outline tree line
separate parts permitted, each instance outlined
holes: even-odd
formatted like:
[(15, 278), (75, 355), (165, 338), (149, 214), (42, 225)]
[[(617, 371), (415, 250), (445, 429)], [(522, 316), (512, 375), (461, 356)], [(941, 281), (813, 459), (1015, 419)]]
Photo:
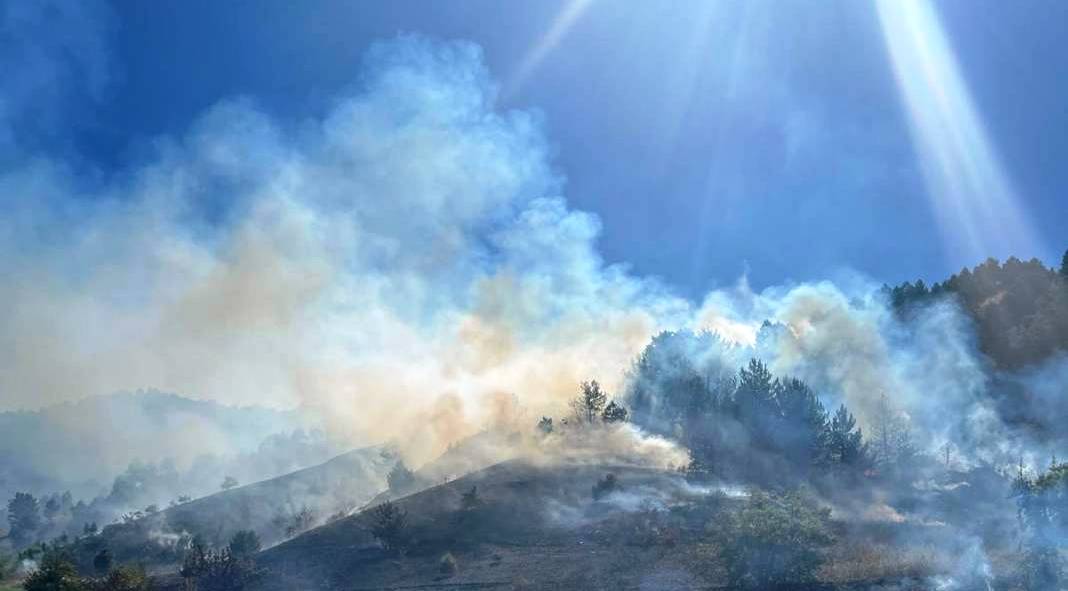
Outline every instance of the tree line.
[(1015, 369), (1041, 362), (1057, 352), (1068, 350), (1068, 250), (1058, 268), (1048, 268), (1035, 257), (1025, 262), (1013, 256), (1002, 263), (992, 257), (971, 269), (965, 268), (942, 282), (928, 286), (922, 279), (892, 287), (884, 285), (883, 291), (898, 314), (907, 317), (931, 302), (943, 299), (955, 300), (976, 324), (981, 350), (1001, 369)]

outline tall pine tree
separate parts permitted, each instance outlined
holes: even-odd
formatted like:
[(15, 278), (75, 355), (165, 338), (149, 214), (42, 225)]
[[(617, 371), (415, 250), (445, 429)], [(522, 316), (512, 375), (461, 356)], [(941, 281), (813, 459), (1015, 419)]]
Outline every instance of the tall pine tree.
[(831, 420), (828, 436), (828, 443), (829, 459), (831, 463), (844, 468), (853, 468), (861, 470), (867, 467), (868, 461), (868, 447), (863, 441), (862, 430), (856, 426), (856, 420), (843, 403), (837, 410)]

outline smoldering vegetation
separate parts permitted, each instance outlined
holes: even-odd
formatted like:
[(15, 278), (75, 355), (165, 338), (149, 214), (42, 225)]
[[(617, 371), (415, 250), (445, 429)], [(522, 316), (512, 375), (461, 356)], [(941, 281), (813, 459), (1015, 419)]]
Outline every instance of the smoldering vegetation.
[[(744, 279), (690, 302), (659, 282), (603, 261), (596, 247), (600, 220), (568, 206), (538, 114), (495, 109), (496, 87), (474, 45), (405, 37), (373, 48), (358, 88), (300, 126), (274, 120), (247, 100), (224, 101), (180, 137), (158, 139), (155, 152), (114, 179), (92, 178), (48, 154), (17, 159), (0, 173), (0, 189), (22, 196), (0, 222), (1, 271), (0, 345), (14, 354), (0, 358), (0, 388), (16, 407), (151, 385), (230, 405), (259, 402), (308, 414), (323, 436), (252, 429), (242, 414), (218, 429), (210, 421), (109, 417), (55, 426), (30, 417), (43, 430), (106, 443), (63, 461), (71, 442), (36, 438), (36, 427), (21, 427), (20, 461), (0, 458), (10, 477), (1, 579), (14, 570), (31, 591), (52, 579), (119, 589), (109, 576), (166, 589), (544, 588), (563, 589), (1059, 589), (1066, 509), (1058, 411), (1063, 393), (1065, 265), (1055, 270), (1037, 262), (985, 263), (932, 289), (911, 284), (885, 289), (863, 277), (752, 289)], [(72, 487), (96, 477), (100, 500), (81, 503), (50, 482)], [(217, 460), (196, 461), (206, 451), (219, 451)], [(210, 216), (197, 205), (222, 202)], [(40, 238), (65, 235), (62, 246)]]

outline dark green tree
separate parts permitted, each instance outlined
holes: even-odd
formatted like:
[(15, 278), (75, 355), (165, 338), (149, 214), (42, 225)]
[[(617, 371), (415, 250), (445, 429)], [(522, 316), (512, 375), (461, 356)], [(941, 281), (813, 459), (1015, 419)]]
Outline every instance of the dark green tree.
[(31, 493), (19, 492), (7, 503), (7, 517), (9, 528), (9, 535), (15, 545), (20, 547), (34, 542), (42, 524), (39, 502)]
[(748, 431), (754, 445), (765, 450), (772, 446), (772, 434), (776, 429), (779, 416), (776, 395), (780, 385), (765, 364), (757, 359), (751, 359), (747, 367), (740, 369), (734, 404), (738, 419)]
[(23, 583), (23, 591), (92, 591), (91, 587), (79, 576), (75, 567), (67, 556), (54, 552), (46, 552), (40, 562), (39, 567), (28, 576)]
[(199, 591), (242, 591), (260, 575), (253, 562), (249, 558), (236, 556), (227, 548), (220, 550), (210, 549), (201, 539), (195, 539), (186, 555), (179, 573), (187, 582), (187, 586)]
[(151, 591), (152, 587), (150, 579), (143, 568), (134, 566), (121, 566), (108, 573), (106, 577), (89, 583), (89, 588), (93, 591)]
[(788, 379), (783, 381), (777, 395), (779, 408), (782, 414), (782, 423), (775, 433), (777, 446), (781, 452), (801, 474), (805, 474), (813, 467), (825, 463), (829, 448), (828, 417), (823, 405), (813, 390), (802, 381), (797, 379)]
[(258, 534), (252, 530), (239, 530), (231, 538), (228, 547), (231, 554), (238, 558), (248, 558), (259, 552), (262, 546)]
[(612, 401), (604, 409), (602, 416), (603, 423), (618, 423), (627, 421), (629, 414), (627, 409), (622, 405)]
[(112, 558), (108, 548), (102, 548), (95, 556), (93, 560), (93, 567), (98, 575), (105, 575), (110, 571), (112, 564)]
[(49, 497), (44, 504), (43, 513), (45, 519), (49, 525), (54, 524), (62, 509), (61, 499), (58, 494)]
[(856, 420), (843, 403), (838, 409), (831, 420), (828, 436), (828, 460), (833, 464), (847, 468), (863, 469), (867, 467), (869, 458), (868, 448), (863, 439), (862, 430), (856, 426)]
[(388, 501), (372, 508), (369, 512), (371, 534), (379, 541), (387, 552), (395, 554), (402, 553), (407, 547), (409, 539), (407, 512), (392, 502)]

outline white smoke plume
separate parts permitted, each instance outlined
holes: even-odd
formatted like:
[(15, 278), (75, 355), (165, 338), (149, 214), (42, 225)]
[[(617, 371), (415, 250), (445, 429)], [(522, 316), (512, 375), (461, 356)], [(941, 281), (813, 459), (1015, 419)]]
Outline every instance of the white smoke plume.
[(0, 229), (4, 276), (0, 325), (0, 384), (5, 408), (34, 407), (61, 400), (147, 386), (228, 402), (310, 407), (328, 418), (334, 432), (358, 441), (378, 441), (416, 428), (421, 436), (410, 451), (423, 459), (499, 417), (499, 400), (512, 394), (533, 413), (554, 409), (573, 393), (579, 380), (594, 376), (617, 388), (623, 368), (665, 319), (684, 316), (689, 306), (655, 284), (603, 263), (594, 246), (600, 223), (594, 216), (567, 208), (538, 116), (522, 112), (497, 113), (492, 106), (496, 90), (475, 46), (408, 37), (371, 49), (360, 88), (323, 116), (290, 127), (273, 120), (246, 100), (225, 101), (204, 115), (183, 138), (159, 138), (154, 159), (103, 182), (93, 182), (51, 158), (27, 159), (0, 174), (0, 190), (10, 197)]
[[(951, 305), (931, 308), (915, 330), (903, 330), (865, 281), (850, 281), (848, 289), (828, 283), (771, 288), (755, 294), (746, 283), (710, 294), (697, 306), (657, 282), (603, 261), (595, 246), (600, 227), (597, 216), (568, 208), (562, 173), (553, 168), (551, 146), (537, 113), (495, 109), (497, 87), (473, 44), (404, 37), (370, 49), (358, 86), (323, 115), (298, 122), (274, 120), (248, 99), (226, 100), (202, 116), (183, 137), (159, 138), (144, 162), (105, 179), (44, 155), (22, 157), (0, 172), (5, 214), (0, 221), (0, 302), (0, 408), (30, 408), (78, 397), (150, 387), (231, 403), (305, 408), (320, 413), (335, 436), (355, 444), (396, 440), (417, 463), (487, 426), (563, 411), (582, 379), (599, 379), (611, 393), (622, 393), (626, 370), (653, 334), (664, 329), (714, 330), (736, 346), (724, 355), (741, 365), (751, 353), (767, 357), (775, 372), (804, 378), (832, 399), (845, 401), (864, 420), (885, 393), (932, 439), (960, 438), (962, 424), (945, 423), (944, 416), (960, 417), (969, 433), (999, 437), (998, 419), (982, 401), (987, 375), (967, 323)], [(772, 343), (756, 342), (764, 319), (780, 322), (789, 332)]]

